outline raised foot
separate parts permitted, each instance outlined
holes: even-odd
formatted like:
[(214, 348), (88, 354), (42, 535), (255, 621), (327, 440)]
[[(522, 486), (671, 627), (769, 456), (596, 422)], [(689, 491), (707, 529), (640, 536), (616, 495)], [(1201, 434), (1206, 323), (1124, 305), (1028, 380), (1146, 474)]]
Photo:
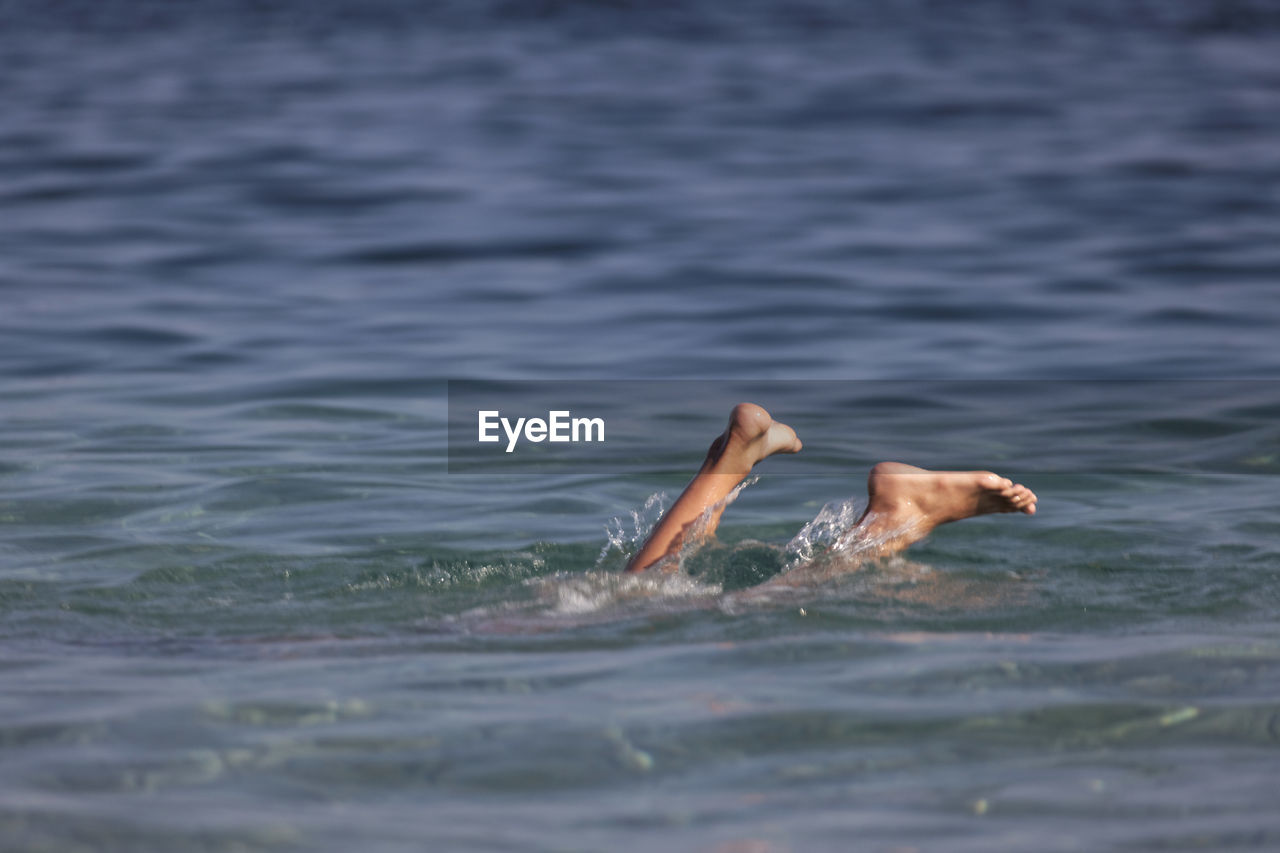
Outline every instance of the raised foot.
[(868, 515), (875, 515), (874, 524), (883, 530), (900, 529), (909, 531), (900, 547), (922, 538), (938, 525), (985, 514), (1021, 512), (1028, 515), (1036, 514), (1037, 496), (1027, 487), (988, 471), (934, 471), (894, 462), (885, 462), (874, 466), (868, 480)]
[(709, 451), (707, 463), (714, 472), (744, 475), (759, 461), (776, 453), (798, 453), (802, 448), (802, 444), (790, 426), (774, 420), (763, 407), (750, 403), (740, 403), (732, 410), (726, 431), (714, 441)]

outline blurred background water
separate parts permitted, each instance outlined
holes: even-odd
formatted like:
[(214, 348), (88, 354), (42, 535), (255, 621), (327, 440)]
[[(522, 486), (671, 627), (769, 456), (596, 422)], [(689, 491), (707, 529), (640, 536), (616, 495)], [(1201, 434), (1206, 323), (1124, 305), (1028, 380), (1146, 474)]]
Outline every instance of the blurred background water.
[[(1279, 506), (1280, 6), (1259, 0), (895, 2), (552, 1), (2, 2), (0, 27), (0, 848), (7, 850), (927, 850), (1274, 849), (1280, 846)], [(1038, 517), (982, 519), (942, 530), (899, 561), (785, 593), (756, 586), (781, 568), (778, 547), (829, 503), (860, 494), (865, 468), (882, 458), (1009, 472), (1041, 494)], [(663, 429), (596, 464), (541, 472), (449, 473), (447, 381), (605, 380), (621, 413), (634, 380), (683, 380), (644, 413)], [(634, 581), (616, 575), (652, 494), (677, 492), (734, 400), (747, 397), (798, 426), (806, 452), (768, 463), (726, 516), (721, 545), (690, 555), (681, 576)]]

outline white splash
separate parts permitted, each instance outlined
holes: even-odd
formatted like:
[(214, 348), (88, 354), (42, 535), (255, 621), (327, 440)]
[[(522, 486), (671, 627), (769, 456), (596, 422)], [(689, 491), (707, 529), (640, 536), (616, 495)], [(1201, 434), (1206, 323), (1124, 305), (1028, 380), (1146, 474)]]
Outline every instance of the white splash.
[[(606, 541), (595, 563), (596, 570), (608, 570), (616, 560), (615, 553), (619, 555), (621, 564), (625, 564), (642, 546), (658, 522), (669, 508), (670, 501), (666, 492), (659, 492), (650, 496), (640, 509), (634, 509), (625, 515), (613, 517), (605, 526)], [(743, 480), (721, 501), (705, 509), (697, 521), (690, 526), (684, 537), (684, 544), (676, 558), (681, 569), (686, 558), (705, 542), (707, 527), (713, 517), (735, 501), (744, 489), (758, 482), (759, 476), (752, 476)]]
[(791, 539), (785, 549), (789, 557), (783, 573), (801, 566), (837, 562), (849, 564), (860, 562), (876, 557), (888, 543), (900, 538), (910, 530), (913, 522), (873, 532), (879, 517), (874, 513), (865, 513), (865, 501), (856, 499), (829, 503)]
[(613, 551), (619, 552), (624, 562), (634, 554), (647, 538), (657, 522), (668, 509), (669, 499), (665, 492), (659, 492), (650, 496), (645, 502), (642, 508), (632, 510), (625, 516), (615, 516), (605, 524), (606, 541), (596, 561), (596, 568), (601, 568)]

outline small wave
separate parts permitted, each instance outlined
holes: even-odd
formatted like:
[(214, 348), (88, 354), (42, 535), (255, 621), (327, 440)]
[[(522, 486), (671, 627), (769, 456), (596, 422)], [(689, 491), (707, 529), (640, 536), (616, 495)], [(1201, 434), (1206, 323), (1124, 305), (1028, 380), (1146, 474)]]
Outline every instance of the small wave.
[(523, 239), (495, 240), (483, 243), (449, 242), (417, 242), (368, 246), (333, 255), (333, 261), (386, 266), (391, 265), (527, 259), (536, 258), (578, 259), (616, 248), (608, 242), (571, 238), (549, 238), (545, 239)]

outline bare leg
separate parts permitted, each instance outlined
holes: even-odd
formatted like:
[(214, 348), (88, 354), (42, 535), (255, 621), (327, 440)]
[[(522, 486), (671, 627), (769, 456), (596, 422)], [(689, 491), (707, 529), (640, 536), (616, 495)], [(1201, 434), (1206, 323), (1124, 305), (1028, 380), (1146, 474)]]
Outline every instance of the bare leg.
[(637, 572), (647, 568), (679, 550), (685, 543), (686, 536), (708, 510), (712, 511), (701, 533), (709, 537), (716, 529), (723, 506), (717, 507), (746, 476), (757, 462), (775, 453), (797, 453), (803, 446), (791, 428), (774, 420), (766, 410), (756, 404), (740, 403), (733, 409), (726, 429), (712, 444), (700, 469), (673, 505), (660, 520), (644, 544), (628, 564), (626, 571)]
[(877, 555), (886, 556), (901, 550), (925, 537), (938, 525), (984, 514), (1020, 512), (1033, 516), (1036, 511), (1037, 496), (1026, 487), (988, 471), (933, 471), (895, 462), (881, 462), (873, 468), (868, 478), (868, 506), (861, 522), (867, 522), (867, 536), (890, 535)]

